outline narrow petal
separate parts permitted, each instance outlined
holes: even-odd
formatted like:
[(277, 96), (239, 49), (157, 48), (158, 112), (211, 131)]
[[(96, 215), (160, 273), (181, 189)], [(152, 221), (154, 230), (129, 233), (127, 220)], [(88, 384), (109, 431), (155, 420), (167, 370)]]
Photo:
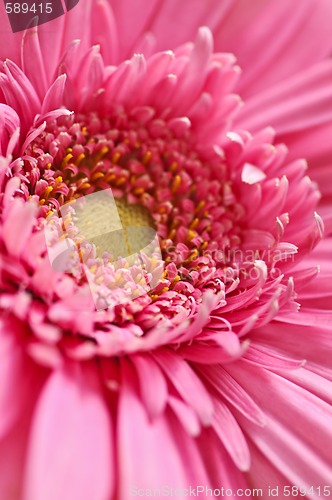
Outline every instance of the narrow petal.
[(204, 425), (210, 424), (213, 408), (212, 402), (206, 388), (205, 387), (199, 378), (191, 368), (188, 363), (181, 358), (175, 353), (165, 350), (159, 350), (154, 353), (154, 357), (163, 369), (181, 396), (196, 412)]
[(160, 369), (151, 356), (137, 354), (132, 356), (131, 359), (136, 368), (140, 384), (140, 388), (142, 399), (146, 406), (148, 413), (152, 419), (158, 416), (165, 408), (167, 400), (167, 386), (165, 378)]
[(214, 400), (215, 408), (215, 415), (213, 423), (213, 426), (218, 436), (224, 445), (234, 462), (241, 471), (248, 471), (250, 466), (250, 455), (248, 446), (243, 434), (235, 418), (227, 406), (218, 400)]
[(59, 108), (63, 105), (64, 101), (64, 94), (66, 79), (66, 74), (59, 76), (51, 86), (48, 90), (43, 101), (42, 108), (42, 114), (46, 113)]

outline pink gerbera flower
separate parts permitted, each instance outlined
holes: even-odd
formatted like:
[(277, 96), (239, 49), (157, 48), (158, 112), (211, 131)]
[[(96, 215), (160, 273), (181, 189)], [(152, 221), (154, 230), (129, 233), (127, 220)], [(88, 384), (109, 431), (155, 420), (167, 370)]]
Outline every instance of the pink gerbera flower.
[[(170, 495), (271, 497), (270, 487), (280, 495), (328, 496), (331, 482), (332, 401), (331, 338), (331, 185), (329, 181), (332, 113), (331, 0), (303, 0), (295, 5), (287, 0), (173, 1), (83, 0), (67, 15), (23, 33), (12, 34), (1, 3), (0, 132), (0, 376), (0, 498), (4, 500), (126, 500), (132, 496)], [(86, 196), (112, 190), (128, 254), (138, 252), (147, 244), (140, 230), (128, 237), (131, 226), (154, 228), (162, 252), (145, 257), (140, 265), (133, 258), (117, 267), (116, 258), (123, 255), (118, 238), (89, 242), (89, 221), (60, 211)], [(54, 215), (58, 218), (52, 227), (57, 241), (68, 237), (80, 256), (74, 267), (59, 269), (50, 261), (45, 228)], [(97, 203), (94, 229), (106, 207)]]

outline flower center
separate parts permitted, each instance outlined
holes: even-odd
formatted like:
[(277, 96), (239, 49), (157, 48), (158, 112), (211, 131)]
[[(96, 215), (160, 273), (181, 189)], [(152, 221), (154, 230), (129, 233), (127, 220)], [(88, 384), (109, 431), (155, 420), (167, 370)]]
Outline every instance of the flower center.
[[(106, 252), (111, 252), (115, 259), (121, 256), (129, 256), (139, 252), (150, 244), (150, 232), (145, 230), (145, 228), (154, 228), (153, 220), (146, 207), (139, 204), (130, 205), (125, 198), (115, 199), (113, 209), (107, 199), (96, 196), (91, 204), (91, 201), (85, 210), (81, 210), (75, 224), (80, 235), (81, 233), (87, 241), (93, 241), (95, 234), (99, 235), (97, 249), (97, 253), (100, 257)], [(130, 229), (134, 227), (136, 231)]]
[[(239, 271), (235, 265), (233, 252), (240, 248), (242, 235), (241, 222), (246, 211), (237, 200), (225, 159), (221, 153), (210, 148), (203, 151), (197, 149), (194, 138), (181, 121), (169, 122), (154, 118), (152, 110), (143, 108), (128, 114), (118, 107), (109, 117), (101, 118), (94, 114), (62, 117), (48, 124), (44, 131), (29, 144), (24, 155), (24, 165), (30, 196), (40, 203), (40, 217), (47, 217), (75, 200), (107, 190), (111, 190), (122, 227), (126, 256), (137, 253), (148, 244), (150, 236), (143, 230), (136, 232), (134, 238), (129, 236), (129, 227), (152, 228), (157, 232), (165, 270), (160, 278), (160, 262), (154, 257), (145, 262), (143, 276), (137, 271), (141, 285), (154, 282), (153, 288), (148, 291), (148, 299), (157, 304), (163, 316), (172, 317), (184, 309), (188, 315), (200, 302), (205, 291), (212, 290), (215, 294), (228, 287), (234, 290)], [(124, 257), (124, 250), (117, 240), (118, 225), (112, 226), (101, 203), (97, 201), (93, 207), (81, 212), (79, 219), (74, 222), (76, 229), (71, 231), (70, 238), (78, 231), (87, 241), (99, 231), (102, 236), (97, 242), (93, 258), (100, 260), (105, 252), (113, 251), (109, 261), (113, 266), (115, 258)], [(97, 275), (99, 285), (104, 286), (104, 282), (95, 270), (96, 266), (88, 251), (81, 245), (83, 263)], [(127, 279), (122, 275), (115, 278), (123, 284)], [(139, 290), (134, 289), (134, 297), (140, 296)], [(106, 219), (108, 230), (102, 231)], [(107, 285), (113, 293), (112, 283)]]

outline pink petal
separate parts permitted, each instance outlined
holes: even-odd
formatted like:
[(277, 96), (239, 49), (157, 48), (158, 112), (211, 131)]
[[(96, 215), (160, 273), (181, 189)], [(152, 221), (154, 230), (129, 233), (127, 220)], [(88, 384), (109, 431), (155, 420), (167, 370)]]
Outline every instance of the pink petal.
[(214, 387), (220, 395), (224, 398), (250, 421), (259, 426), (265, 426), (265, 417), (263, 412), (255, 402), (235, 379), (220, 366), (216, 367), (204, 367), (202, 372), (207, 379)]
[(213, 426), (218, 436), (229, 453), (234, 462), (241, 471), (248, 471), (250, 467), (250, 454), (246, 440), (235, 418), (225, 404), (216, 399), (214, 400), (215, 408), (215, 414), (213, 422)]
[[(19, 137), (20, 131), (20, 122), (19, 117), (15, 111), (11, 107), (4, 104), (0, 104), (0, 155), (5, 156), (12, 154), (16, 146)], [(10, 138), (8, 141), (8, 134)]]
[(195, 437), (200, 434), (201, 430), (201, 426), (197, 416), (190, 406), (189, 406), (180, 399), (170, 395), (169, 400), (169, 404), (179, 421), (190, 436), (194, 436)]
[(91, 22), (92, 42), (93, 45), (100, 45), (104, 63), (109, 64), (119, 60), (119, 37), (117, 25), (111, 5), (107, 0), (96, 0), (93, 5)]
[(29, 434), (30, 416), (30, 412), (21, 412), (19, 421), (15, 425), (0, 442), (0, 498), (5, 500), (18, 499), (22, 499), (22, 479), (25, 461), (25, 454), (27, 441)]
[[(28, 391), (30, 379), (32, 377), (24, 375), (25, 368), (29, 367), (25, 362), (24, 353), (12, 334), (7, 333), (19, 329), (20, 323), (13, 320), (0, 319), (0, 353), (1, 359), (0, 372), (0, 377), (3, 382), (0, 387), (0, 411), (1, 415), (0, 426), (0, 439), (4, 436), (13, 425), (18, 418), (26, 401), (26, 395)], [(13, 393), (16, 396), (13, 398)]]
[[(216, 32), (215, 40), (216, 48), (232, 52), (236, 54), (244, 75), (240, 82), (239, 91), (244, 97), (258, 93), (263, 89), (273, 85), (325, 58), (330, 54), (332, 45), (330, 33), (332, 10), (332, 3), (328, 0), (322, 1), (317, 4), (316, 0), (303, 0), (295, 10), (288, 0), (271, 1), (261, 0), (256, 0), (245, 5), (241, 2), (234, 2), (234, 7)], [(308, 38), (313, 42), (308, 45)]]
[(198, 454), (195, 442), (184, 433), (179, 434), (180, 430), (179, 425), (172, 421), (167, 415), (163, 414), (152, 422), (148, 418), (143, 406), (138, 396), (138, 389), (133, 369), (126, 360), (122, 357), (122, 383), (119, 404), (117, 442), (119, 473), (119, 498), (129, 498), (131, 488), (160, 488), (164, 485), (170, 485), (174, 488), (187, 486), (191, 480), (199, 480), (208, 482), (201, 459)]
[[(217, 30), (221, 19), (224, 18), (229, 9), (230, 5), (234, 3), (232, 0), (227, 0), (220, 2), (217, 0), (211, 0), (208, 2), (202, 2), (199, 0), (192, 0), (190, 4), (184, 2), (180, 3), (175, 0), (169, 0), (166, 2), (158, 2), (158, 11), (156, 8), (154, 18), (149, 19), (148, 29), (156, 36), (156, 46), (155, 50), (163, 50), (172, 49), (189, 40), (194, 40), (198, 29), (204, 25), (210, 27), (213, 31)], [(181, 25), (181, 29), (177, 28)], [(175, 24), (174, 19), (177, 20)]]
[(245, 475), (238, 468), (230, 458), (228, 453), (220, 441), (216, 437), (215, 432), (209, 427), (198, 439), (201, 453), (209, 473), (210, 479), (213, 485), (218, 488), (224, 487), (224, 491), (229, 488), (233, 493), (233, 498), (243, 498), (235, 493), (240, 488), (244, 490), (249, 486)]
[(135, 354), (130, 358), (136, 369), (139, 380), (141, 396), (151, 419), (155, 418), (163, 412), (165, 408), (167, 400), (167, 393), (168, 395), (166, 380), (159, 367), (151, 356)]
[(13, 203), (10, 211), (3, 225), (3, 238), (8, 252), (9, 252), (14, 256), (19, 256), (25, 247), (35, 222), (36, 212), (37, 214), (37, 208), (33, 202), (24, 204), (22, 200), (16, 198)]
[(33, 85), (38, 94), (38, 95), (41, 100), (44, 96), (48, 86), (48, 78), (47, 78), (43, 55), (41, 49), (38, 33), (38, 27), (26, 31), (23, 36), (22, 41), (21, 57), (22, 61), (22, 69)]
[(42, 108), (42, 114), (43, 114), (61, 107), (64, 102), (64, 92), (66, 80), (66, 74), (59, 76), (51, 86), (48, 90), (43, 101)]
[[(265, 456), (292, 484), (300, 484), (307, 487), (314, 485), (329, 484), (331, 474), (329, 446), (325, 445), (332, 439), (331, 423), (332, 411), (330, 406), (309, 392), (288, 381), (284, 377), (258, 367), (249, 367), (248, 363), (240, 362), (230, 370), (232, 374), (248, 393), (252, 394), (260, 405), (263, 405), (267, 420), (267, 425), (262, 430), (248, 422), (246, 429), (250, 437)], [(240, 417), (240, 423), (245, 421)]]
[(52, 372), (42, 392), (34, 415), (28, 449), (25, 476), (24, 500), (56, 500), (66, 498), (85, 500), (110, 498), (113, 480), (111, 418), (101, 392), (94, 368), (87, 365), (83, 370), (78, 364)]
[(298, 131), (331, 121), (332, 117), (332, 93), (330, 84), (332, 75), (332, 61), (327, 60), (279, 84), (260, 93), (247, 101), (238, 117), (238, 124), (246, 129), (255, 131), (272, 124), (279, 135)]
[[(134, 52), (134, 45), (144, 31), (148, 29), (149, 21), (152, 20), (159, 10), (160, 4), (159, 0), (153, 0), (148, 3), (134, 2), (124, 2), (120, 0), (112, 0), (112, 7), (116, 21), (119, 35), (118, 43), (119, 47), (118, 57), (122, 60), (126, 58), (131, 57)], [(119, 58), (114, 62), (119, 63)]]
[(167, 350), (160, 350), (153, 353), (153, 356), (160, 365), (182, 398), (195, 410), (203, 425), (208, 425), (211, 421), (213, 409), (212, 402), (207, 390), (199, 378), (191, 368), (190, 365), (175, 353)]
[(248, 184), (254, 184), (266, 178), (266, 174), (260, 169), (253, 165), (249, 163), (246, 163), (243, 168), (241, 176), (242, 181)]

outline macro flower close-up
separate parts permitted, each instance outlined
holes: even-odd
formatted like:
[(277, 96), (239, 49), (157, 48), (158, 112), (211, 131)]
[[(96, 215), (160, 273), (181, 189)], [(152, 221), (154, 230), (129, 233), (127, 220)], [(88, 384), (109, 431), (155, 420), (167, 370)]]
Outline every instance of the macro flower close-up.
[(332, 43), (332, 0), (80, 0), (70, 11), (38, 26), (38, 15), (26, 30), (13, 32), (10, 18), (27, 4), (0, 4), (0, 500), (128, 500), (133, 497), (267, 498), (332, 497)]

